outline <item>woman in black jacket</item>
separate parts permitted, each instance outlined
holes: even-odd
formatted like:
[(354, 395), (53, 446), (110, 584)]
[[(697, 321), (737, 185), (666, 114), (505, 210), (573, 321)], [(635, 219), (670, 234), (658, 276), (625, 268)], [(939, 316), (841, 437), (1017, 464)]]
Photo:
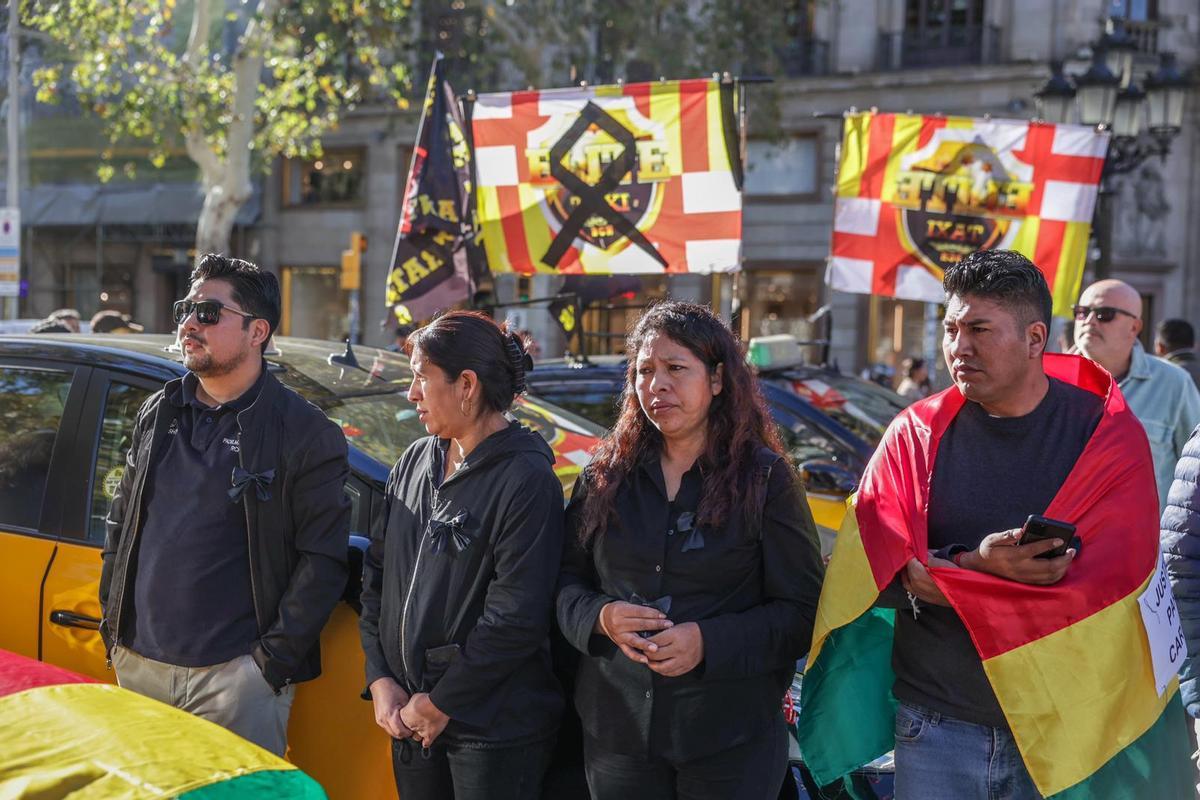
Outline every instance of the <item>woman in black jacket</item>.
[(410, 445), (388, 477), (385, 529), (373, 531), (364, 569), (361, 627), (369, 690), (378, 724), (393, 737), (393, 763), (398, 793), (404, 800), (537, 798), (564, 703), (552, 672), (548, 644), (554, 587), (562, 551), (563, 495), (553, 468), (554, 456), (542, 438), (505, 417), (532, 364), (520, 340), (480, 313), (453, 311), (414, 333), (407, 342), (414, 378), (409, 396), (430, 436)]
[(815, 527), (803, 491), (781, 449), (777, 433), (733, 335), (706, 307), (669, 301), (646, 311), (627, 341), (628, 373), (620, 417), (576, 485), (567, 512), (566, 552), (557, 597), (557, 619), (567, 639), (582, 652), (574, 700), (582, 720), (587, 778), (594, 800), (721, 798), (775, 800), (786, 772), (788, 740), (780, 707), (798, 659), (808, 651), (822, 575)]

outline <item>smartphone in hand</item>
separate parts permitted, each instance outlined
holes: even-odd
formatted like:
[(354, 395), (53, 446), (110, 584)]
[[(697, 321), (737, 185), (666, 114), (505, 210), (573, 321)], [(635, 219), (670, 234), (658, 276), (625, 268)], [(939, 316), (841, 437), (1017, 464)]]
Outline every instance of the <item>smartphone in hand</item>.
[(1023, 526), (1018, 544), (1023, 545), (1045, 540), (1062, 539), (1063, 545), (1035, 557), (1049, 559), (1064, 555), (1069, 547), (1078, 545), (1072, 542), (1075, 537), (1076, 525), (1067, 522), (1050, 518), (1040, 515), (1030, 515)]

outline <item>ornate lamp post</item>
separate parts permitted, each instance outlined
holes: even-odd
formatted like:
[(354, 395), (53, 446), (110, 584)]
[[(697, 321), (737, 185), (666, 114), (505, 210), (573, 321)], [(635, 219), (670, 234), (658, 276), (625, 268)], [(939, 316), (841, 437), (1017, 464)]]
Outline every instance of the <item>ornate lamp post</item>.
[(1110, 130), (1112, 136), (1102, 175), (1093, 226), (1100, 256), (1095, 265), (1096, 279), (1108, 277), (1111, 273), (1113, 176), (1132, 172), (1153, 155), (1165, 160), (1174, 139), (1182, 129), (1185, 99), (1189, 84), (1176, 66), (1174, 53), (1161, 53), (1157, 70), (1145, 76), (1144, 90), (1137, 85), (1133, 72), (1137, 45), (1125, 31), (1121, 21), (1109, 19), (1102, 37), (1091, 46), (1093, 60), (1083, 75), (1065, 76), (1062, 62), (1052, 62), (1050, 80), (1036, 93), (1039, 116), (1049, 122), (1082, 124)]

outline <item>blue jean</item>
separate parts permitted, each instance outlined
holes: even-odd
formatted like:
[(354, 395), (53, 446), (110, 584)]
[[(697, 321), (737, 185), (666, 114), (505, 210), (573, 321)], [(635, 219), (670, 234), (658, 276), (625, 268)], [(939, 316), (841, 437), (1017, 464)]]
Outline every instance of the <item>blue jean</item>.
[(955, 719), (915, 706), (900, 702), (895, 719), (895, 800), (1038, 800), (1042, 799), (1026, 769), (1011, 733), (1005, 728), (994, 728)]

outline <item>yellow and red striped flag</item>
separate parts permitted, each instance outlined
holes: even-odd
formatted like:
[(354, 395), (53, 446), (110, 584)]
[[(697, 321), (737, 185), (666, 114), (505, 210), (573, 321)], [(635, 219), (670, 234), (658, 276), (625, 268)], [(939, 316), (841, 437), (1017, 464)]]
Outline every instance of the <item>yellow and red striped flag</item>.
[(618, 274), (734, 271), (739, 268), (741, 235), (741, 166), (735, 112), (736, 86), (711, 80), (688, 80), (481, 95), (473, 107), (472, 127), (477, 171), (477, 217), (491, 272)]
[(1055, 315), (1068, 316), (1078, 295), (1086, 258), (1091, 219), (1109, 140), (1108, 133), (1081, 126), (1023, 121), (860, 112), (846, 117), (838, 171), (834, 228), (826, 282), (837, 290), (935, 302), (945, 301), (941, 285), (944, 269), (978, 249), (1011, 249), (1022, 253), (1042, 269), (1053, 292)]

